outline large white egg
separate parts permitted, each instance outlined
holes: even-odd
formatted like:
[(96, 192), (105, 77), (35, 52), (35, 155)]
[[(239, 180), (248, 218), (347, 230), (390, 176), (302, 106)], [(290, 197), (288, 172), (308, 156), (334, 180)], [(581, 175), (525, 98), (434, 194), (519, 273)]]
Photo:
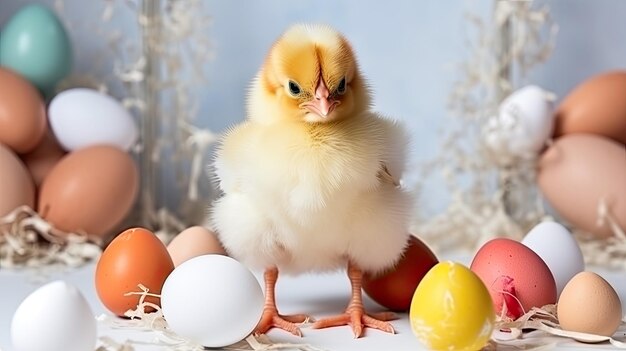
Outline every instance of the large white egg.
[(540, 223), (533, 228), (525, 237), (521, 242), (540, 256), (550, 269), (555, 279), (557, 287), (557, 297), (559, 296), (570, 279), (580, 272), (584, 271), (585, 267), (582, 253), (578, 244), (573, 236), (565, 227), (558, 223), (549, 221)]
[(490, 119), (483, 130), (486, 143), (494, 152), (507, 154), (511, 156), (525, 157), (534, 156), (541, 150), (552, 133), (554, 121), (553, 114), (553, 104), (548, 93), (539, 87), (531, 85), (517, 90), (503, 100), (499, 107), (498, 114)]
[(264, 304), (264, 296), (261, 286), (252, 273), (238, 261), (224, 255), (202, 255), (181, 263), (166, 279), (161, 292), (161, 306), (163, 314), (171, 330), (180, 336), (206, 347), (221, 347), (233, 344), (242, 340), (253, 331), (260, 319)]
[(13, 317), (11, 327), (11, 337), (14, 351), (79, 351), (94, 350), (96, 345), (97, 331), (96, 321), (87, 301), (77, 288), (63, 281), (54, 281), (43, 286), (36, 290), (24, 299), (17, 309)]
[(113, 145), (127, 151), (136, 141), (138, 134), (137, 127), (130, 113), (116, 100), (110, 96), (91, 89), (83, 88), (65, 90), (53, 98), (48, 109), (49, 121), (54, 134), (64, 149), (71, 151), (98, 144)]

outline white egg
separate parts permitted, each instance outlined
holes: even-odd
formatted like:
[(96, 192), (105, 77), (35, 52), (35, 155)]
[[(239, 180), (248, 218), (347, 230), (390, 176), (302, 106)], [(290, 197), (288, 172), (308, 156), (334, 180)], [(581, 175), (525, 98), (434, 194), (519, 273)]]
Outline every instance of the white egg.
[(497, 153), (505, 153), (511, 156), (524, 157), (533, 157), (541, 150), (552, 133), (554, 121), (553, 114), (553, 105), (549, 93), (536, 86), (530, 85), (516, 91), (502, 101), (499, 107), (498, 114), (490, 118), (482, 130), (487, 146)]
[(166, 279), (161, 292), (161, 305), (163, 314), (171, 330), (180, 336), (206, 347), (222, 347), (239, 342), (252, 332), (260, 319), (264, 304), (264, 295), (260, 284), (249, 270), (237, 261), (229, 257), (221, 255), (202, 255), (181, 263)]
[(71, 151), (98, 144), (113, 145), (127, 151), (136, 142), (138, 134), (137, 127), (130, 113), (116, 100), (110, 96), (91, 89), (81, 88), (76, 88), (62, 92), (53, 98), (48, 109), (49, 120), (53, 132), (64, 149)]
[(525, 237), (522, 241), (522, 243), (539, 255), (544, 261), (550, 269), (555, 279), (557, 287), (557, 296), (559, 296), (567, 283), (577, 274), (585, 270), (584, 260), (579, 246), (572, 234), (561, 224), (554, 222), (542, 222), (535, 226)]
[(15, 351), (79, 351), (94, 350), (96, 345), (97, 330), (96, 321), (87, 301), (77, 288), (62, 281), (54, 281), (43, 286), (36, 290), (24, 299), (13, 316), (11, 327), (11, 340)]

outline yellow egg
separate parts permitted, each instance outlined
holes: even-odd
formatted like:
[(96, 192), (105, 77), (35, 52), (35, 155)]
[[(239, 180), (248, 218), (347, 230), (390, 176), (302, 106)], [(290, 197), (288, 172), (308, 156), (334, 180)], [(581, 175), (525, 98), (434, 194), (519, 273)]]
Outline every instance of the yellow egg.
[(422, 280), (415, 291), (412, 301), (409, 315), (412, 330), (419, 340), (430, 350), (479, 350), (486, 345), (490, 338), (494, 326), (495, 314), (491, 298), (487, 289), (478, 276), (466, 267), (457, 263), (448, 261), (439, 263), (430, 270)]

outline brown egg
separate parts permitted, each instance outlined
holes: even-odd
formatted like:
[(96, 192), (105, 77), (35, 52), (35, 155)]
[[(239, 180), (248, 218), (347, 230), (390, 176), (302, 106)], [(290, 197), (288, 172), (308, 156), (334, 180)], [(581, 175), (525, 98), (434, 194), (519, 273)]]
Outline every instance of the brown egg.
[(136, 164), (128, 154), (116, 147), (102, 145), (84, 148), (70, 153), (58, 162), (45, 179), (41, 187), (38, 204), (38, 211), (41, 216), (59, 229), (66, 231), (83, 232), (105, 238), (108, 233), (126, 217), (136, 198), (138, 187), (138, 172)]
[(175, 267), (179, 266), (182, 263), (194, 257), (209, 254), (214, 254), (227, 255), (225, 250), (215, 233), (203, 227), (198, 226), (194, 226), (184, 230), (175, 237), (169, 244), (167, 248)]
[(622, 317), (622, 309), (620, 299), (613, 287), (605, 280), (597, 274), (590, 272), (580, 272), (569, 281), (562, 292), (557, 305), (557, 313), (560, 325), (564, 330), (608, 336), (612, 336), (620, 325)]
[(21, 156), (22, 160), (28, 169), (37, 187), (40, 187), (44, 179), (50, 171), (60, 160), (66, 153), (60, 146), (54, 135), (48, 127), (42, 140), (35, 148), (35, 149)]
[[(159, 294), (166, 279), (173, 270), (174, 266), (165, 246), (151, 231), (143, 228), (133, 228), (125, 231), (115, 238), (103, 252), (97, 264), (95, 275), (95, 282), (97, 294), (106, 308), (117, 315), (122, 317), (127, 310), (136, 308), (139, 302), (139, 295), (123, 296), (127, 293), (140, 291), (138, 284), (142, 284), (149, 289), (149, 293)], [(155, 297), (149, 297), (145, 300), (160, 306), (160, 299)]]
[(380, 275), (374, 275), (366, 274), (363, 279), (363, 289), (369, 297), (381, 305), (394, 311), (406, 311), (409, 309), (415, 290), (422, 279), (431, 268), (438, 263), (438, 260), (431, 250), (418, 238), (411, 236), (407, 247), (402, 257), (394, 268)]
[(14, 152), (0, 143), (0, 218), (9, 213), (19, 206), (26, 205), (32, 208), (34, 207), (35, 193), (34, 185), (28, 171), (24, 165)]
[(622, 228), (626, 228), (626, 146), (610, 139), (595, 135), (583, 134), (572, 134), (560, 138), (540, 157), (537, 178), (538, 184), (545, 197), (559, 215), (572, 224), (577, 227), (601, 237), (613, 235), (609, 225), (606, 221), (602, 226), (597, 225), (599, 203), (603, 199), (608, 206), (608, 210)]
[(44, 135), (46, 122), (45, 115), (45, 106), (42, 98), (38, 91), (26, 80), (17, 74), (5, 68), (0, 68), (0, 142), (12, 149), (17, 153), (25, 153), (30, 151), (37, 146)]
[(554, 137), (575, 133), (581, 133), (598, 134), (622, 143), (626, 145), (626, 71), (614, 71), (592, 77), (578, 86), (566, 96), (556, 111), (555, 130)]

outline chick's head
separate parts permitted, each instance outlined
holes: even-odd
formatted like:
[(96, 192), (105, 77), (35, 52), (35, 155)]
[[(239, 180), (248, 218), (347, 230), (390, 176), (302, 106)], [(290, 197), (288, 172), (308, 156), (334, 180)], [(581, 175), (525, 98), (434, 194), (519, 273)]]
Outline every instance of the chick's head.
[(259, 78), (262, 87), (261, 92), (266, 98), (273, 99), (278, 108), (286, 113), (281, 113), (282, 118), (313, 123), (322, 123), (346, 118), (369, 108), (371, 98), (367, 86), (359, 73), (355, 56), (350, 45), (342, 35), (330, 27), (323, 25), (295, 25), (287, 30), (273, 46), (260, 73)]

